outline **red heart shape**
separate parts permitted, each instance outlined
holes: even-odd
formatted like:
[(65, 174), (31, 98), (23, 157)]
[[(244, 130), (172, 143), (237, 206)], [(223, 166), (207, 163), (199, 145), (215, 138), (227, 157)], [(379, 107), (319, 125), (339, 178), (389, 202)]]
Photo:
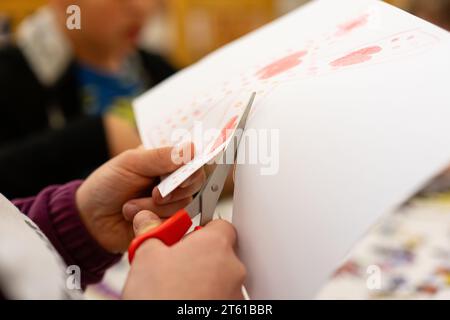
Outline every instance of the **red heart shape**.
[(299, 59), (303, 57), (309, 52), (305, 51), (299, 51), (289, 55), (270, 64), (257, 72), (256, 75), (262, 80), (270, 78), (280, 74), (287, 71), (300, 64), (303, 60)]
[(382, 51), (382, 48), (379, 46), (370, 46), (372, 47), (367, 47), (353, 52), (347, 55), (335, 60), (330, 63), (331, 66), (336, 67), (343, 67), (362, 63), (371, 60), (373, 55)]
[(210, 153), (214, 152), (217, 148), (221, 146), (230, 136), (232, 132), (232, 131), (237, 125), (238, 116), (233, 116), (228, 122), (222, 130), (219, 136), (216, 140), (211, 149)]

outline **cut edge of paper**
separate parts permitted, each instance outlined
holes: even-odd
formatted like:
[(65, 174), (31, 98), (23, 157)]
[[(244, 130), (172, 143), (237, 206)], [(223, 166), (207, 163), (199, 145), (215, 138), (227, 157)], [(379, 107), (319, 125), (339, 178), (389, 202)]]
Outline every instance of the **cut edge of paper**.
[[(210, 153), (204, 153), (195, 158), (186, 164), (179, 168), (171, 174), (166, 177), (163, 181), (161, 181), (157, 187), (159, 190), (163, 198), (165, 197), (177, 188), (197, 171), (206, 164), (215, 158), (227, 147), (231, 137), (220, 146)], [(178, 179), (174, 182), (176, 176)], [(210, 150), (209, 146), (206, 150)]]
[[(164, 198), (178, 187), (203, 166), (208, 163), (212, 160), (216, 158), (219, 154), (227, 148), (235, 133), (238, 128), (229, 129), (230, 133), (225, 142), (224, 142), (212, 151), (215, 142), (214, 138), (205, 150), (207, 151), (204, 152), (186, 164), (179, 168), (171, 174), (166, 176), (158, 185), (157, 187), (160, 192), (162, 197)], [(240, 121), (244, 115), (245, 109), (242, 109), (238, 119)]]

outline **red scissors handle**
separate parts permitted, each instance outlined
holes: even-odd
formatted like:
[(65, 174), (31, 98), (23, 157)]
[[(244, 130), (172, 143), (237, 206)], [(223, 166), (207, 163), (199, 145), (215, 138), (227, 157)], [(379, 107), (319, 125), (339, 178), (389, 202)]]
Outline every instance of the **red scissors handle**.
[(188, 213), (185, 209), (182, 209), (162, 224), (155, 228), (135, 238), (131, 243), (128, 250), (128, 255), (130, 264), (133, 260), (137, 250), (145, 241), (153, 238), (158, 239), (168, 246), (171, 246), (181, 240), (187, 232), (192, 225), (192, 221)]

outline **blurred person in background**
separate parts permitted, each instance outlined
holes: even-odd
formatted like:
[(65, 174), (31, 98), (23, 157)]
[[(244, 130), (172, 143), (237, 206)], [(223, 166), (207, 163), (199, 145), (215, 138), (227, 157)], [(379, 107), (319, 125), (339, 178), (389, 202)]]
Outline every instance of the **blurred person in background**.
[[(141, 28), (158, 8), (159, 0), (77, 0), (49, 0), (48, 5), (26, 19), (19, 27), (15, 36), (16, 42), (0, 50), (0, 192), (11, 199), (35, 194), (45, 186), (62, 183), (87, 176), (91, 171), (109, 159), (127, 149), (141, 144), (134, 124), (131, 102), (133, 98), (171, 75), (175, 70), (159, 56), (138, 49), (138, 40)], [(81, 29), (69, 30), (66, 25), (68, 17), (67, 8), (74, 3), (81, 8)]]
[(9, 41), (10, 29), (10, 22), (8, 18), (0, 13), (0, 46), (1, 46)]

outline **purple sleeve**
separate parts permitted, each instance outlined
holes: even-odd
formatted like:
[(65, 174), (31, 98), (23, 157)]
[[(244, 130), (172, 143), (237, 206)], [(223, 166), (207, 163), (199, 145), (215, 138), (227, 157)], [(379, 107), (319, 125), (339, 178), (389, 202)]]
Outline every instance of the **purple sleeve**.
[(75, 202), (75, 194), (82, 181), (76, 181), (60, 186), (52, 186), (45, 189), (35, 197), (16, 200), (12, 202), (25, 214), (37, 224), (63, 258), (67, 265), (78, 265), (81, 270), (81, 276), (83, 288), (87, 285), (98, 282), (101, 280), (106, 270), (115, 263), (120, 260), (121, 255), (112, 254), (103, 249), (90, 234), (81, 220)]

